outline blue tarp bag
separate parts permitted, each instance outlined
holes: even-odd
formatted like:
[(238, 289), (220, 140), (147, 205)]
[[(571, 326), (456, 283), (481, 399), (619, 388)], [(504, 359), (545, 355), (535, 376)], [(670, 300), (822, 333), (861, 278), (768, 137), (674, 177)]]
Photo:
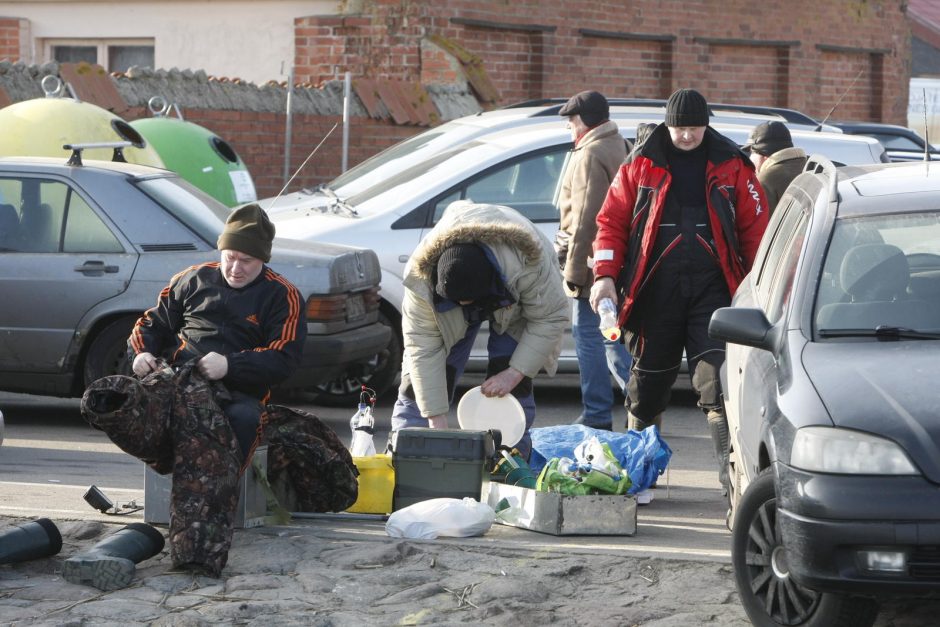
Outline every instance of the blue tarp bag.
[(550, 458), (557, 457), (574, 458), (574, 449), (583, 441), (596, 436), (601, 443), (607, 443), (623, 468), (627, 471), (632, 482), (628, 494), (635, 494), (649, 488), (665, 470), (673, 453), (654, 425), (641, 431), (631, 430), (625, 433), (618, 433), (595, 429), (582, 425), (560, 425), (556, 426), (531, 429), (532, 449), (529, 466), (536, 473), (540, 472)]

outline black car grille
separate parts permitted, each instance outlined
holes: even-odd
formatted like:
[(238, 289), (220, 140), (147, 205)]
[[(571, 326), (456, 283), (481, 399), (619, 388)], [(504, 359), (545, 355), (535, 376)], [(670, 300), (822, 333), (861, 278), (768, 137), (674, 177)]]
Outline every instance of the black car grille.
[(145, 252), (166, 252), (189, 251), (197, 250), (197, 247), (191, 243), (179, 243), (177, 244), (142, 244), (141, 249)]
[(930, 581), (940, 581), (940, 546), (917, 546), (911, 554), (908, 563), (910, 577), (917, 580)]

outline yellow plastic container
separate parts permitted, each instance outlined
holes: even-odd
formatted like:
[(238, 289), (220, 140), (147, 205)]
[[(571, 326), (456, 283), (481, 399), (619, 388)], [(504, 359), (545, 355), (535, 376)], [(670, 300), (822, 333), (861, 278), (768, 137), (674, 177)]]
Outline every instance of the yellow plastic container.
[(353, 461), (360, 473), (358, 478), (359, 486), (358, 500), (346, 511), (358, 513), (388, 514), (392, 512), (395, 477), (391, 456), (386, 454), (378, 454), (370, 457), (353, 457)]

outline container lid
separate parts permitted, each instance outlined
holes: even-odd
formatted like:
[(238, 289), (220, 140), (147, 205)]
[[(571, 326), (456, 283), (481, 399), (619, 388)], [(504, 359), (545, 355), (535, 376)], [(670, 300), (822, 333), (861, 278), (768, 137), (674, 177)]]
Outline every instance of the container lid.
[(518, 400), (510, 394), (503, 397), (487, 397), (482, 394), (481, 387), (477, 386), (466, 392), (459, 402), (457, 410), (458, 423), (462, 429), (480, 431), (496, 429), (501, 432), (502, 444), (511, 447), (518, 443), (524, 435), (526, 422), (524, 411)]

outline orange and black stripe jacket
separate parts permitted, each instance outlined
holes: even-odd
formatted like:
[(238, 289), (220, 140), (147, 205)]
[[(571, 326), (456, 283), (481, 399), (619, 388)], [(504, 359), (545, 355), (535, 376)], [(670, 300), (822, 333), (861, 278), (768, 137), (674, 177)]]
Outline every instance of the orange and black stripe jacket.
[(299, 364), (306, 336), (306, 322), (303, 301), (297, 288), (286, 279), (266, 266), (255, 281), (241, 289), (232, 289), (225, 281), (217, 261), (190, 267), (175, 275), (159, 295), (156, 306), (146, 311), (136, 323), (128, 343), (133, 353), (148, 352), (181, 363), (214, 351), (228, 359), (228, 372), (223, 381), (229, 388), (263, 399), (271, 386), (288, 378)]

